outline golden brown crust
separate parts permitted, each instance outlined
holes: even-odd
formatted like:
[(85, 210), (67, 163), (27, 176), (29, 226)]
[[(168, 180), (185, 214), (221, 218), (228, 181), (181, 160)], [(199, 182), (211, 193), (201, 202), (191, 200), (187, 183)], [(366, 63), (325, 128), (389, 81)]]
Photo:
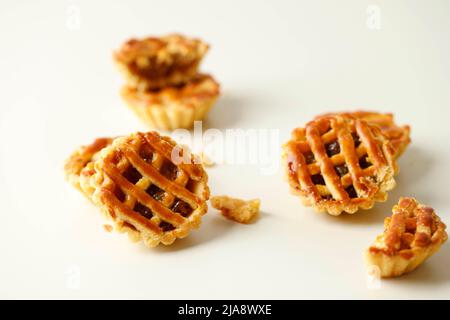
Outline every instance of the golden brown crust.
[(148, 91), (142, 92), (130, 86), (125, 86), (122, 90), (122, 96), (130, 108), (146, 123), (155, 128), (166, 130), (172, 130), (178, 128), (188, 128), (192, 127), (195, 121), (202, 120), (206, 115), (216, 100), (220, 93), (220, 86), (212, 76), (199, 74), (190, 82), (180, 87), (168, 87), (155, 91)]
[(176, 238), (182, 238), (188, 235), (191, 229), (199, 226), (202, 216), (207, 210), (206, 202), (209, 198), (208, 177), (202, 166), (196, 163), (194, 156), (182, 157), (188, 163), (175, 163), (173, 157), (175, 153), (181, 156), (186, 150), (178, 147), (174, 141), (155, 132), (148, 132), (135, 134), (114, 140), (112, 145), (102, 150), (100, 157), (95, 163), (95, 172), (94, 181), (96, 190), (93, 196), (94, 202), (101, 207), (114, 222), (118, 231), (127, 232), (132, 240), (136, 241), (143, 239), (147, 246), (152, 247), (162, 243), (168, 245), (174, 242)]
[(64, 168), (67, 180), (75, 187), (89, 198), (91, 197), (94, 190), (90, 186), (88, 181), (94, 173), (94, 169), (93, 164), (98, 157), (101, 150), (112, 143), (113, 139), (111, 138), (98, 138), (93, 143), (81, 147), (72, 154), (66, 162)]
[(395, 122), (394, 117), (392, 113), (383, 113), (368, 111), (356, 111), (352, 112), (329, 113), (317, 117), (326, 117), (332, 115), (337, 115), (355, 117), (364, 120), (370, 124), (378, 126), (385, 135), (390, 141), (393, 147), (394, 153), (394, 157), (397, 158), (402, 155), (405, 150), (411, 141), (410, 136), (410, 126), (407, 125), (403, 126), (398, 126)]
[(289, 182), (293, 192), (301, 197), (305, 205), (312, 205), (317, 211), (325, 211), (333, 215), (339, 215), (344, 211), (348, 213), (354, 213), (360, 209), (370, 209), (376, 201), (385, 201), (387, 197), (387, 191), (395, 187), (394, 173), (396, 166), (391, 145), (379, 129), (359, 119), (337, 116), (330, 116), (317, 119), (307, 124), (305, 128), (298, 128), (293, 131), (291, 140), (283, 146), (283, 157)]
[(114, 54), (114, 58), (118, 65), (125, 75), (128, 81), (130, 86), (134, 87), (141, 91), (183, 84), (191, 80), (197, 73), (198, 67), (201, 60), (208, 50), (208, 45), (200, 40), (196, 39), (188, 38), (178, 34), (173, 34), (168, 36), (158, 37), (149, 37), (142, 39), (132, 39), (128, 41)]
[(378, 266), (382, 277), (395, 277), (405, 274), (414, 270), (429, 257), (439, 250), (440, 246), (447, 241), (448, 237), (446, 231), (446, 226), (436, 214), (432, 208), (420, 204), (413, 198), (401, 198), (398, 204), (393, 209), (393, 216), (385, 218), (385, 229), (383, 234), (378, 236), (374, 244), (366, 252), (366, 261), (369, 266)]
[(215, 196), (211, 198), (211, 204), (215, 209), (220, 210), (223, 216), (229, 219), (240, 223), (247, 224), (253, 222), (259, 215), (260, 201), (259, 199), (255, 199), (247, 201), (226, 196)]

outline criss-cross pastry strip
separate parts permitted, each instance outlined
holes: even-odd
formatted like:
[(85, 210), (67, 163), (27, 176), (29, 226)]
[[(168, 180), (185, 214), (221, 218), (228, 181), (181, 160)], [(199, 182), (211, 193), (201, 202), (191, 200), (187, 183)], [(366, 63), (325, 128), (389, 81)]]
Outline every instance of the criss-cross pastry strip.
[(99, 138), (90, 144), (81, 147), (70, 156), (65, 163), (64, 170), (68, 181), (90, 199), (94, 191), (94, 189), (90, 183), (90, 178), (95, 174), (94, 164), (101, 150), (111, 144), (113, 140), (112, 138)]
[(436, 214), (432, 208), (419, 204), (414, 198), (400, 198), (398, 205), (394, 206), (392, 216), (385, 219), (385, 228), (384, 233), (376, 238), (375, 242), (366, 252), (366, 263), (370, 266), (375, 266), (379, 268), (381, 277), (396, 277), (413, 271), (429, 257), (439, 250), (442, 244), (447, 241), (448, 237), (446, 231), (446, 226)]
[(337, 116), (331, 116), (317, 119), (307, 124), (305, 128), (298, 128), (293, 131), (291, 140), (283, 146), (283, 156), (287, 171), (287, 176), (293, 193), (299, 195), (305, 205), (311, 205), (318, 211), (325, 211), (333, 215), (339, 215), (344, 211), (348, 213), (354, 213), (359, 209), (368, 209), (372, 207), (375, 201), (385, 201), (387, 197), (387, 191), (395, 187), (394, 175), (396, 164), (392, 156), (392, 146), (379, 129), (359, 119)]
[(352, 112), (331, 113), (325, 114), (318, 117), (326, 117), (331, 115), (335, 115), (348, 116), (358, 118), (363, 120), (373, 125), (378, 126), (386, 137), (388, 138), (392, 145), (394, 153), (394, 157), (397, 158), (402, 155), (405, 150), (411, 141), (410, 136), (410, 126), (407, 125), (403, 126), (399, 126), (395, 123), (394, 119), (394, 115), (391, 113), (383, 113), (368, 111), (356, 111)]
[(114, 54), (114, 58), (119, 68), (125, 75), (130, 86), (134, 87), (141, 91), (159, 89), (167, 86), (171, 86), (183, 84), (191, 80), (197, 73), (198, 67), (203, 57), (209, 49), (208, 45), (201, 40), (188, 38), (178, 34), (172, 34), (161, 37), (149, 37), (141, 39), (132, 39), (128, 41)]
[(161, 243), (168, 245), (174, 242), (176, 238), (186, 237), (192, 228), (197, 228), (201, 221), (201, 216), (206, 213), (209, 190), (207, 183), (208, 177), (203, 168), (187, 150), (178, 146), (170, 138), (160, 136), (157, 132), (135, 133), (130, 136), (116, 139), (111, 146), (103, 150), (99, 159), (95, 164), (95, 178), (96, 190), (93, 197), (95, 202), (102, 207), (107, 214), (115, 222), (117, 231), (128, 233), (131, 240), (136, 241), (142, 239), (147, 246), (153, 247)]

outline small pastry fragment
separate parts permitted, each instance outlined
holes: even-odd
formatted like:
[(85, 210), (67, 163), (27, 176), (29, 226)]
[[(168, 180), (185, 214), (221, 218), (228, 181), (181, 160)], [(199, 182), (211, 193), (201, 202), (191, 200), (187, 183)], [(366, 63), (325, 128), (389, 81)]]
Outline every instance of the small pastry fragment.
[(152, 91), (141, 91), (129, 85), (125, 85), (122, 90), (121, 94), (124, 100), (140, 119), (152, 127), (164, 130), (173, 130), (177, 128), (184, 128), (188, 129), (192, 127), (195, 121), (200, 121), (206, 116), (210, 109), (217, 99), (220, 93), (220, 85), (209, 75), (198, 74), (187, 84), (177, 87), (172, 86)]
[(343, 212), (354, 213), (361, 209), (371, 209), (376, 201), (384, 202), (387, 198), (387, 192), (395, 187), (394, 174), (398, 168), (393, 156), (392, 145), (382, 133), (379, 128), (357, 118), (337, 116), (320, 117), (310, 122), (303, 128), (298, 128), (293, 131), (291, 140), (283, 146), (283, 159), (288, 179), (292, 192), (300, 197), (305, 205), (312, 206), (319, 212), (327, 212), (332, 215), (339, 215)]
[(319, 116), (318, 118), (322, 117), (326, 117), (332, 115), (337, 115), (354, 117), (365, 121), (371, 124), (379, 127), (383, 133), (390, 141), (392, 145), (394, 152), (394, 157), (397, 158), (401, 156), (411, 141), (410, 136), (410, 126), (406, 125), (402, 126), (397, 125), (394, 120), (394, 115), (391, 113), (383, 113), (368, 111), (353, 111), (355, 112), (350, 112), (330, 113)]
[(94, 162), (97, 160), (101, 150), (111, 144), (113, 140), (112, 138), (99, 138), (90, 144), (81, 147), (72, 154), (67, 160), (64, 167), (66, 178), (73, 186), (79, 190), (90, 199), (95, 189), (90, 185), (90, 180), (94, 173)]
[(173, 34), (161, 37), (149, 37), (141, 39), (132, 39), (126, 42), (119, 50), (114, 53), (114, 58), (121, 71), (123, 72), (129, 84), (140, 91), (151, 90), (156, 90), (168, 86), (178, 86), (186, 83), (196, 76), (199, 64), (208, 50), (209, 46), (201, 40), (189, 38), (178, 34)]
[[(158, 246), (159, 242), (169, 246), (178, 238), (184, 238), (189, 234), (190, 230), (199, 227), (202, 215), (206, 214), (209, 196), (208, 177), (202, 166), (196, 163), (193, 155), (174, 159), (173, 151), (177, 145), (171, 138), (162, 136), (155, 132), (136, 133), (129, 136), (118, 138), (108, 147), (103, 149), (98, 159), (94, 164), (95, 173), (93, 178), (95, 189), (93, 200), (112, 220), (117, 231), (127, 233), (132, 241), (143, 240), (146, 245), (150, 247)], [(183, 152), (184, 148), (177, 148), (178, 152)]]
[(260, 201), (259, 199), (255, 199), (247, 201), (226, 196), (213, 196), (210, 201), (213, 208), (220, 210), (223, 215), (224, 216), (229, 219), (240, 223), (247, 224), (253, 222), (259, 215)]
[(397, 277), (415, 270), (419, 266), (428, 258), (439, 250), (442, 244), (446, 242), (448, 238), (446, 231), (446, 226), (432, 208), (420, 204), (413, 198), (400, 198), (398, 205), (394, 206), (392, 216), (386, 218), (384, 223), (385, 227), (384, 233), (377, 237), (374, 244), (365, 252), (366, 262), (368, 266), (375, 266), (379, 268), (381, 277), (386, 278)]

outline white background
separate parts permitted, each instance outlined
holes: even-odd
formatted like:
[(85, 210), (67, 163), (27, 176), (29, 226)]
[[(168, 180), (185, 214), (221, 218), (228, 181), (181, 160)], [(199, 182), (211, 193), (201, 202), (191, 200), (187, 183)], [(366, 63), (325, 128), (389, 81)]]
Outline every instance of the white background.
[[(0, 237), (0, 298), (151, 298), (166, 299), (229, 298), (450, 298), (450, 245), (445, 245), (440, 252), (415, 272), (402, 278), (382, 282), (379, 289), (369, 287), (361, 253), (382, 229), (383, 218), (400, 196), (413, 196), (435, 208), (445, 222), (450, 223), (449, 203), (450, 159), (449, 145), (450, 97), (450, 1), (222, 1), (1, 1), (0, 8), (0, 210), (2, 226)], [(201, 228), (172, 246), (147, 249), (141, 244), (131, 244), (125, 236), (103, 231), (103, 215), (65, 181), (62, 168), (65, 158), (77, 147), (99, 136), (116, 136), (147, 128), (125, 107), (118, 93), (123, 80), (112, 63), (112, 52), (131, 36), (159, 35), (174, 31), (203, 38), (212, 45), (201, 69), (212, 73), (222, 83), (223, 95), (210, 114), (204, 127), (281, 129), (279, 144), (272, 150), (276, 157), (292, 129), (303, 124), (316, 114), (334, 110), (369, 109), (394, 112), (399, 123), (411, 124), (413, 143), (401, 159), (398, 186), (390, 195), (388, 202), (352, 216), (331, 217), (303, 207), (297, 198), (290, 195), (281, 170), (274, 175), (262, 176), (260, 166), (222, 165), (209, 170), (212, 194), (227, 194), (245, 198), (259, 197), (262, 201), (262, 217), (257, 223), (246, 226), (228, 222), (212, 209), (205, 217)], [(381, 14), (380, 30), (374, 30), (367, 26), (369, 5), (377, 5)], [(80, 29), (69, 22), (78, 9), (80, 13)]]

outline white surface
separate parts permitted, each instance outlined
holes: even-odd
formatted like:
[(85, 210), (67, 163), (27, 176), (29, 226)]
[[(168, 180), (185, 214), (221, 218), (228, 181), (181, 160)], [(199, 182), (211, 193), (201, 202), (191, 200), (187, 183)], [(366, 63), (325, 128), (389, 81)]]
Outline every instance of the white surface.
[[(382, 229), (383, 218), (401, 195), (411, 195), (434, 207), (446, 222), (450, 223), (448, 187), (450, 179), (449, 125), (450, 115), (450, 3), (446, 1), (243, 1), (102, 1), (74, 1), (3, 1), (0, 5), (0, 133), (0, 210), (3, 227), (0, 236), (0, 298), (421, 298), (450, 298), (450, 245), (444, 246), (440, 252), (414, 273), (400, 279), (382, 282), (378, 290), (369, 289), (361, 252)], [(64, 160), (74, 148), (98, 136), (117, 135), (146, 129), (119, 99), (118, 91), (123, 80), (111, 62), (111, 52), (129, 37), (166, 33), (173, 31), (201, 37), (213, 45), (201, 69), (212, 72), (223, 84), (223, 96), (208, 117), (207, 127), (226, 128), (269, 128), (282, 130), (278, 147), (287, 138), (292, 128), (303, 124), (314, 115), (325, 111), (361, 108), (395, 112), (398, 122), (411, 124), (413, 143), (400, 161), (401, 173), (387, 203), (378, 205), (372, 210), (351, 216), (331, 217), (301, 206), (299, 199), (290, 195), (281, 170), (270, 176), (262, 176), (258, 166), (218, 166), (209, 170), (211, 188), (214, 194), (229, 194), (245, 198), (258, 197), (262, 199), (263, 217), (253, 225), (245, 226), (228, 222), (212, 210), (205, 217), (201, 228), (171, 247), (152, 250), (130, 243), (125, 236), (104, 232), (102, 214), (64, 181), (62, 169)], [(366, 26), (368, 4), (377, 4), (381, 11), (381, 30), (372, 30)], [(72, 30), (66, 26), (71, 4), (81, 12), (81, 30)], [(73, 282), (78, 270), (80, 274), (80, 288)]]

